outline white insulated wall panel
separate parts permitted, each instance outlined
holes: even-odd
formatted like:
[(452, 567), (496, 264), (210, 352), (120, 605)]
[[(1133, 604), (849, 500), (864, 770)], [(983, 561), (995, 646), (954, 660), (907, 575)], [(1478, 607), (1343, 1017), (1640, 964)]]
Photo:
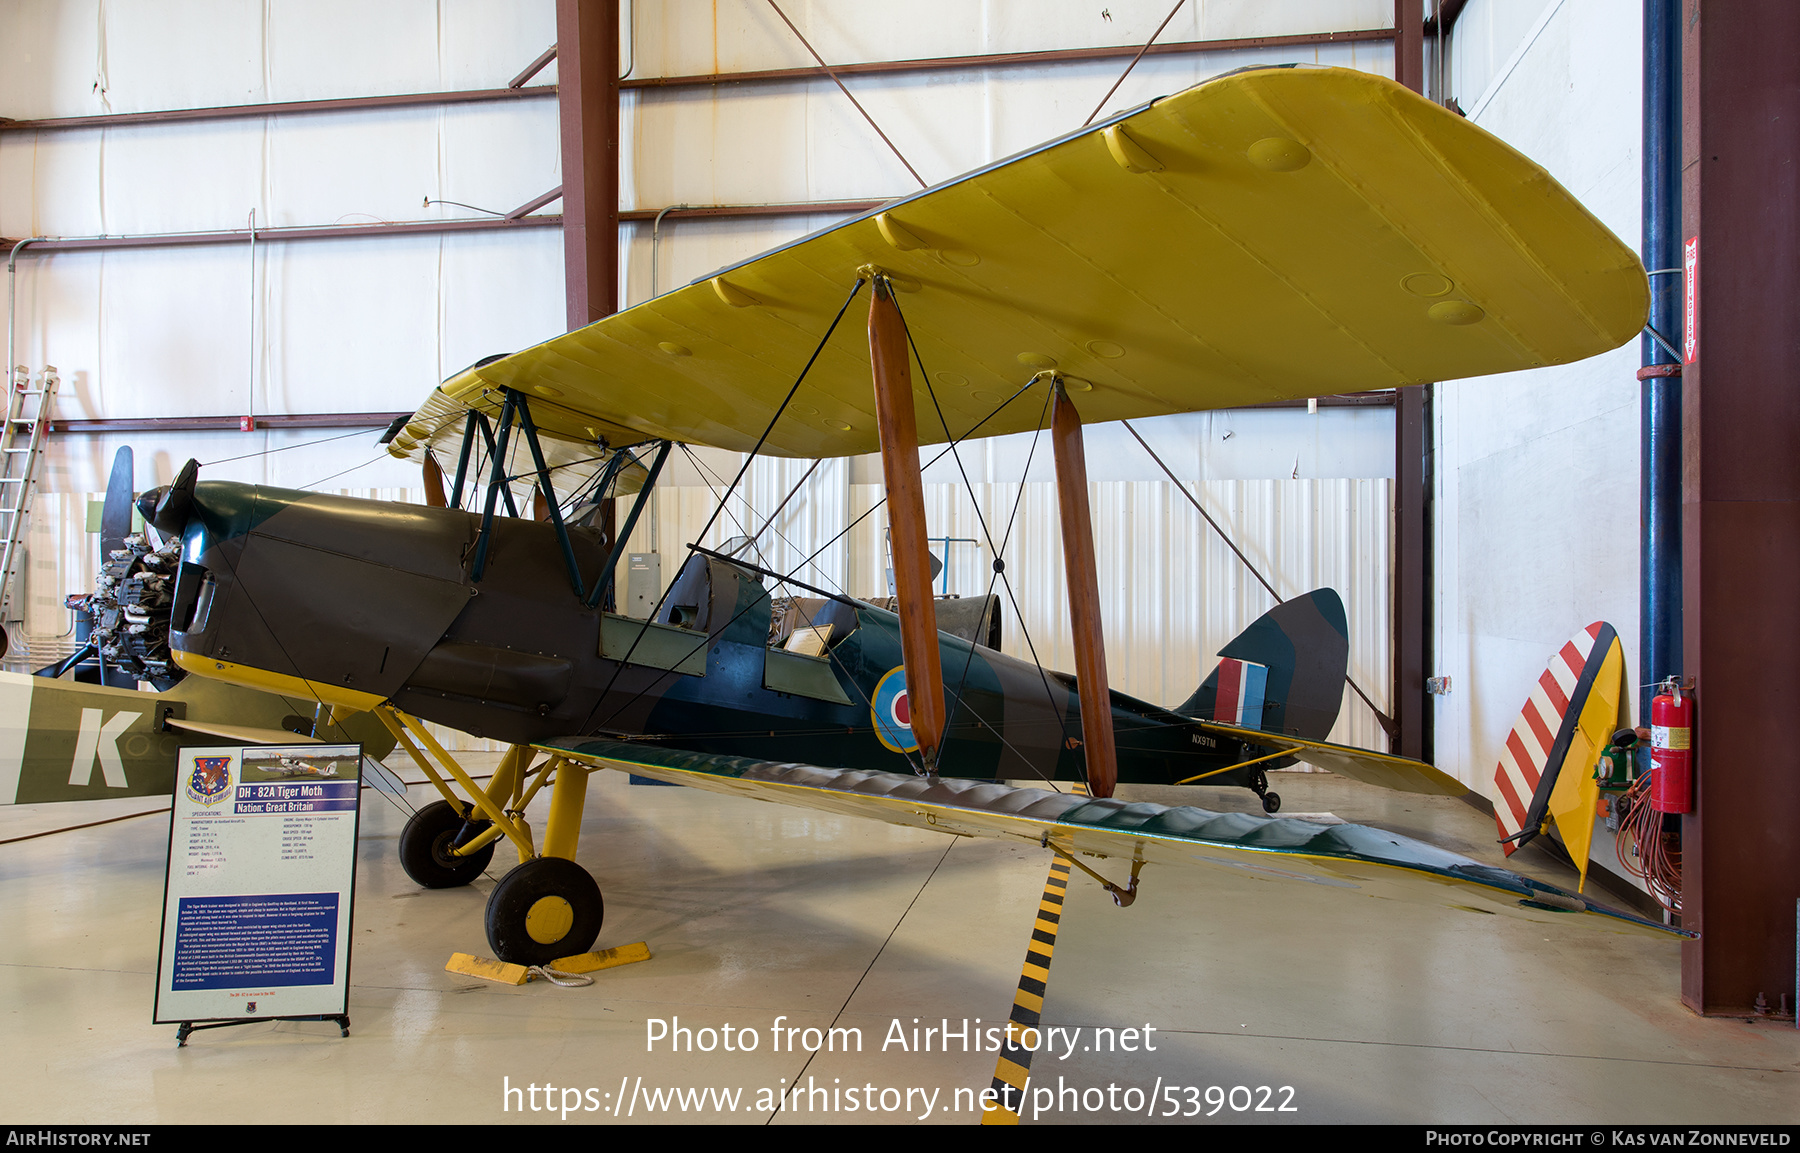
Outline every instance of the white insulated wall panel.
[[(533, 343), (562, 329), (561, 237), (554, 228), (485, 235), (257, 245), (253, 272), (248, 244), (18, 256), (18, 362), (57, 365), (66, 379), (61, 414), (86, 418), (412, 409), (442, 376), (480, 356)], [(503, 212), (561, 182), (555, 101), (526, 101), (0, 135), (0, 234), (75, 236), (244, 229), (253, 215), (258, 227), (358, 224), (475, 214), (469, 209), (423, 202), (450, 198)], [(381, 5), (300, 3), (222, 4), (184, 0), (154, 6), (42, 1), (0, 8), (0, 32), (21, 63), (0, 73), (0, 110), (15, 118), (427, 91), (448, 87), (500, 87), (554, 39), (554, 6), (470, 0), (412, 0)]]
[[(1439, 662), (1428, 674), (1451, 676), (1451, 694), (1434, 699), (1437, 764), (1491, 798), (1499, 752), (1534, 682), (1567, 638), (1596, 619), (1613, 624), (1624, 647), (1630, 712), (1635, 713), (1639, 624), (1639, 349), (1636, 342), (1597, 358), (1502, 378), (1449, 383), (1437, 387), (1434, 646)], [(1555, 0), (1538, 6), (1528, 28), (1501, 19), (1494, 5), (1475, 0), (1457, 26), (1464, 53), (1505, 61), (1476, 111), (1476, 121), (1539, 162), (1617, 234), (1634, 244), (1640, 233), (1640, 7), (1631, 0)]]
[(1466, 112), (1474, 110), (1511, 60), (1527, 46), (1524, 42), (1549, 7), (1564, 0), (1469, 0), (1457, 20), (1450, 46), (1450, 89)]

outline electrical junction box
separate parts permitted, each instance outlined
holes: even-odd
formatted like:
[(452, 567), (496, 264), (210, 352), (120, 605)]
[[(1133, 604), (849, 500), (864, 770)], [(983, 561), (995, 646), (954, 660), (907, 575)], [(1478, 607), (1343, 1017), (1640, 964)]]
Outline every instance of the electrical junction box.
[(624, 615), (639, 619), (648, 619), (661, 594), (660, 553), (630, 553), (628, 557), (627, 582)]

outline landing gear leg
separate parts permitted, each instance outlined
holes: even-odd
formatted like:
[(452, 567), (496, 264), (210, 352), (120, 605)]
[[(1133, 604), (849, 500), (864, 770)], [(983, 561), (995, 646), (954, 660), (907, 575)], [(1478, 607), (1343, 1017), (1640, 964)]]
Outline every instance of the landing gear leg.
[(590, 874), (573, 861), (578, 842), (589, 768), (560, 758), (546, 766), (545, 773), (554, 772), (550, 812), (545, 832), (543, 856), (524, 862), (503, 878), (490, 897), (485, 921), (490, 944), (500, 961), (537, 966), (590, 950), (604, 921), (601, 892)]
[(1265, 771), (1258, 769), (1251, 774), (1249, 786), (1258, 796), (1266, 813), (1273, 814), (1279, 811), (1281, 803), (1281, 798), (1278, 794), (1269, 790)]

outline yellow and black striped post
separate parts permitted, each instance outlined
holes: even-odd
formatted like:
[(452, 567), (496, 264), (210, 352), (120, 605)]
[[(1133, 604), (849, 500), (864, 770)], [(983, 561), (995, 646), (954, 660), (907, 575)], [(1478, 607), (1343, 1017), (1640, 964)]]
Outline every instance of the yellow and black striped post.
[[(983, 1114), (983, 1125), (1018, 1125), (1024, 1096), (1028, 1089), (1032, 1053), (1041, 1043), (1041, 1017), (1047, 983), (1071, 868), (1069, 860), (1059, 854), (1054, 857), (1045, 884), (1009, 1019), (1006, 1042), (997, 1061), (992, 1086), (1000, 1103)], [(1027, 1029), (1031, 1045), (1018, 1043)]]

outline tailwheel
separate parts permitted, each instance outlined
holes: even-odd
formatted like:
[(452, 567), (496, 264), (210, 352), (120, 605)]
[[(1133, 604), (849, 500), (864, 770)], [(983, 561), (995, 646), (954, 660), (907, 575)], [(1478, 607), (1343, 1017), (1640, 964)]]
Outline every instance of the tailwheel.
[(469, 808), (465, 803), (453, 808), (448, 802), (440, 800), (424, 807), (408, 819), (399, 840), (399, 858), (409, 877), (424, 888), (448, 888), (469, 884), (486, 869), (494, 854), (495, 844), (491, 842), (472, 854), (465, 856), (452, 855), (454, 846), (466, 843), (489, 827), (489, 821), (468, 819)]
[(526, 861), (503, 877), (490, 896), (486, 912), (486, 929), (490, 945), (498, 959), (515, 964), (538, 965), (591, 950), (602, 926), (604, 911), (601, 892), (588, 871), (564, 858), (546, 857)]

